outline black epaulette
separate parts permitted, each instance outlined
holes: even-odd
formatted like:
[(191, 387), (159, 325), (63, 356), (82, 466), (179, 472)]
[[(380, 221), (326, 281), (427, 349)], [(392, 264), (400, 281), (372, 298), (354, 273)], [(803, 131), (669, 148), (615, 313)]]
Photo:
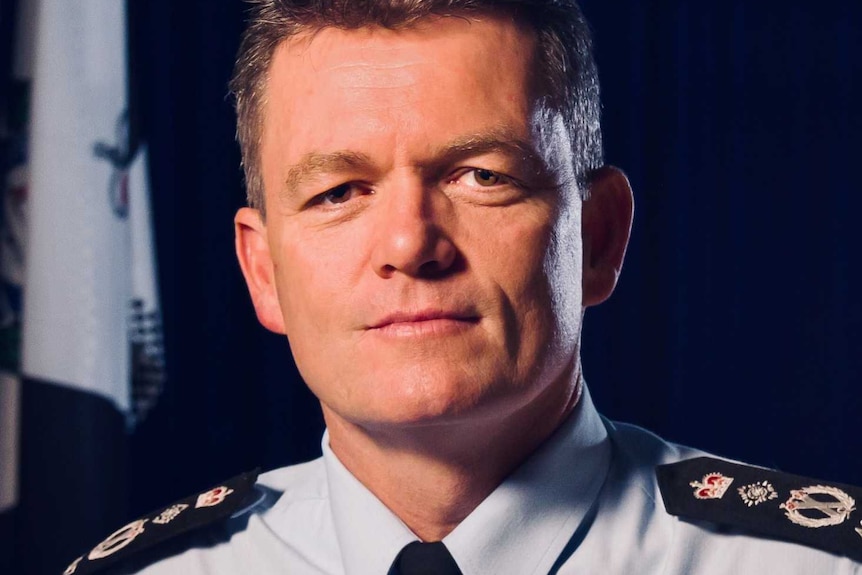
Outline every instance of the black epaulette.
[(707, 457), (701, 457), (655, 468), (667, 513), (687, 519), (705, 521), (724, 526), (740, 529), (764, 536), (798, 543), (862, 561), (862, 512), (856, 510), (856, 501), (862, 499), (862, 489), (848, 485), (832, 483), (756, 467), (743, 465)]
[(253, 504), (258, 497), (254, 488), (260, 470), (255, 470), (233, 478), (199, 494), (183, 499), (121, 527), (92, 549), (71, 563), (62, 575), (83, 575), (97, 572), (167, 540), (227, 518)]

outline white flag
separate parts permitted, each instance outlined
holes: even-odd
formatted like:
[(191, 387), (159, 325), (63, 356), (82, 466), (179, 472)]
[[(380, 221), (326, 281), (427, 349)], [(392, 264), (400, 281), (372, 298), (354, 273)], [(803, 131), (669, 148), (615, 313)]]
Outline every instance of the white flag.
[(31, 572), (60, 572), (84, 547), (120, 524), (128, 498), (126, 487), (126, 427), (150, 409), (163, 381), (162, 341), (150, 219), (145, 148), (130, 141), (127, 77), (126, 3), (121, 0), (24, 0), (37, 2), (30, 113), (28, 205), (22, 318), (20, 491), (15, 513), (16, 553)]
[[(133, 412), (131, 381), (132, 358), (130, 337), (140, 339), (140, 317), (159, 318), (157, 302), (144, 157), (130, 149), (126, 65), (125, 4), (114, 0), (66, 0), (41, 3), (33, 90), (31, 136), (30, 230), (23, 325), (23, 371), (27, 376), (105, 396), (127, 415)], [(161, 358), (161, 338), (142, 351)]]

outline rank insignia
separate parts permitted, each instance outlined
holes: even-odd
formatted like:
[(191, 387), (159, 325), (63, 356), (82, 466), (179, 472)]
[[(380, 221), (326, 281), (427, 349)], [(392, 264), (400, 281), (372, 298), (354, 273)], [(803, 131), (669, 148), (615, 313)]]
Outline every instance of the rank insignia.
[(97, 545), (87, 556), (88, 560), (102, 559), (110, 556), (129, 545), (140, 535), (144, 532), (144, 525), (148, 519), (142, 519), (133, 522), (117, 530), (102, 542)]
[[(710, 523), (726, 531), (767, 537), (801, 544), (862, 561), (862, 524), (857, 521), (856, 501), (862, 496), (862, 488), (843, 484), (829, 483), (786, 473), (707, 457), (700, 457), (655, 468), (662, 499), (667, 512), (683, 521), (694, 521), (698, 525)], [(724, 496), (731, 482), (736, 486), (739, 497)], [(702, 481), (691, 481), (697, 477), (703, 477)], [(693, 497), (691, 487), (696, 488)]]
[(221, 504), (227, 496), (233, 493), (233, 490), (225, 486), (220, 486), (199, 495), (194, 508), (211, 507)]
[(701, 482), (695, 481), (690, 482), (690, 486), (695, 488), (694, 495), (697, 499), (721, 499), (733, 481), (733, 477), (727, 477), (715, 471), (704, 476)]
[(180, 513), (190, 506), (187, 504), (174, 504), (165, 510), (153, 519), (153, 523), (161, 525), (167, 524), (177, 517)]
[(772, 485), (767, 481), (761, 481), (738, 488), (738, 493), (745, 504), (750, 507), (758, 505), (772, 499), (776, 499), (778, 495)]
[(850, 514), (855, 508), (855, 500), (843, 491), (834, 487), (816, 485), (796, 490), (792, 490), (790, 499), (780, 505), (780, 508), (785, 510), (786, 515), (792, 522), (805, 527), (816, 528), (841, 524), (849, 518)]
[(224, 520), (241, 511), (263, 500), (263, 496), (255, 486), (258, 472), (254, 471), (236, 477), (203, 493), (189, 497), (147, 516), (132, 522), (117, 530), (91, 550), (85, 553), (66, 568), (63, 575), (83, 575), (99, 572), (123, 559), (181, 534)]

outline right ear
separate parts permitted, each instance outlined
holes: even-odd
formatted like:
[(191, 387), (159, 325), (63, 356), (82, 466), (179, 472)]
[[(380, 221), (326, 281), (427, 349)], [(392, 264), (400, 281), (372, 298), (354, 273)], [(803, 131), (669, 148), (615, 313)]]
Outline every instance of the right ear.
[(275, 279), (275, 266), (270, 249), (266, 224), (258, 210), (246, 207), (240, 209), (235, 216), (235, 246), (238, 259), (260, 323), (269, 330), (281, 334), (285, 333), (284, 321), (279, 301)]

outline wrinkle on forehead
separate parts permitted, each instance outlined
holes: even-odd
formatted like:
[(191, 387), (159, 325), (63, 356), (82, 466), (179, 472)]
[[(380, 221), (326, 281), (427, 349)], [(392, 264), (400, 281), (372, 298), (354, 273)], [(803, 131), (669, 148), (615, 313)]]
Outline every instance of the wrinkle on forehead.
[[(491, 43), (473, 43), (473, 53), (449, 53), (462, 59), (476, 57), (481, 58), (483, 52), (497, 54), (496, 46), (508, 46), (521, 45), (526, 52), (536, 46), (535, 34), (532, 29), (503, 14), (472, 14), (460, 16), (432, 16), (421, 19), (406, 26), (393, 29), (375, 25), (353, 29), (325, 27), (307, 31), (287, 39), (277, 47), (277, 51), (288, 51), (292, 56), (308, 60), (312, 70), (317, 72), (328, 71), (343, 71), (349, 75), (351, 69), (366, 66), (370, 63), (378, 70), (396, 70), (420, 64), (445, 63), (446, 58), (439, 57), (447, 52), (446, 47), (434, 58), (403, 61), (404, 53), (431, 40), (439, 40), (441, 30), (445, 28), (445, 36), (451, 40), (450, 45), (457, 45), (459, 36), (476, 38), (478, 34), (497, 36), (496, 41)], [(350, 38), (352, 46), (361, 45), (359, 49), (345, 50), (345, 38)], [(476, 28), (474, 24), (492, 24)]]
[[(423, 23), (396, 31), (378, 27), (351, 30), (325, 28), (297, 36), (281, 44), (274, 56), (267, 89), (267, 121), (263, 129), (264, 149), (276, 141), (280, 189), (291, 166), (295, 167), (309, 153), (329, 154), (336, 151), (363, 152), (378, 159), (378, 164), (398, 165), (432, 153), (433, 149), (461, 137), (501, 126), (518, 133), (521, 140), (531, 139), (529, 123), (536, 103), (531, 80), (535, 67), (527, 55), (536, 53), (535, 35), (502, 18), (489, 17), (483, 21), (460, 18), (440, 18), (432, 25)], [(538, 151), (544, 156), (547, 141), (540, 137)], [(405, 156), (405, 145), (413, 150)], [(477, 71), (465, 75), (465, 68)], [(287, 182), (303, 179), (286, 177)]]

